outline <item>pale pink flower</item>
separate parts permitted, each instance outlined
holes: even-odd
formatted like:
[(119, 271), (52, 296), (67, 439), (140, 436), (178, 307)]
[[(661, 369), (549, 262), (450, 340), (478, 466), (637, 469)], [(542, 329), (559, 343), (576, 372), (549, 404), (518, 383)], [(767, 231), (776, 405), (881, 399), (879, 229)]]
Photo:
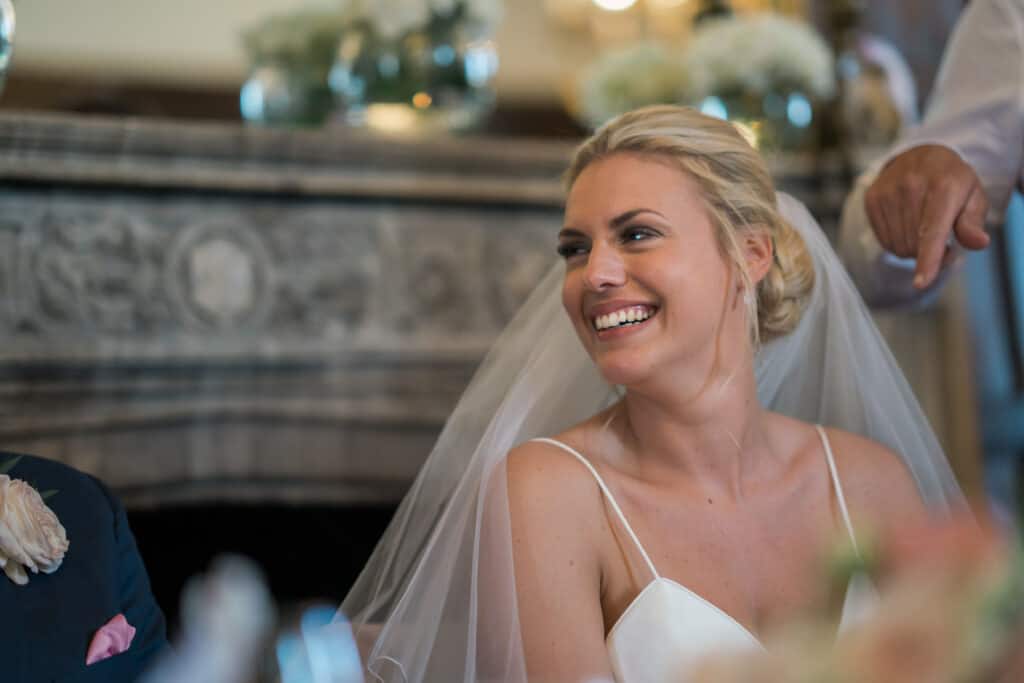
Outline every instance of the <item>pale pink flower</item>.
[(46, 506), (38, 492), (24, 481), (11, 479), (6, 475), (0, 475), (0, 565), (8, 577), (18, 585), (25, 585), (28, 580), (27, 569), (34, 573), (52, 573), (59, 567), (69, 546), (65, 530), (51, 509)]

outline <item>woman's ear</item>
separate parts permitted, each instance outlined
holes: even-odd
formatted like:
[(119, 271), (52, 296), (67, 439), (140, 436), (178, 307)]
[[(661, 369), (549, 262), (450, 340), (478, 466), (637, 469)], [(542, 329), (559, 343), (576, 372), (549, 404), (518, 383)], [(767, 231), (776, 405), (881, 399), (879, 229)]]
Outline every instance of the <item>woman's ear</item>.
[(740, 244), (746, 263), (751, 282), (755, 284), (761, 281), (768, 273), (774, 261), (774, 243), (768, 230), (745, 230), (741, 238)]

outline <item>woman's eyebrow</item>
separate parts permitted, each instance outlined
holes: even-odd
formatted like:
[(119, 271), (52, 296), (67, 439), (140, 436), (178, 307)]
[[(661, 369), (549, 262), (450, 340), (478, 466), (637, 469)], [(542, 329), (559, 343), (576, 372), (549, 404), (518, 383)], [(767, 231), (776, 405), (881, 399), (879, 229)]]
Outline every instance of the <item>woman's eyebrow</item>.
[(662, 218), (667, 220), (665, 216), (659, 212), (652, 209), (644, 208), (637, 208), (625, 212), (617, 216), (610, 221), (610, 225), (615, 228), (621, 227), (622, 225), (638, 215), (644, 213), (652, 213)]
[[(644, 208), (635, 208), (627, 211), (611, 219), (610, 225), (613, 229), (617, 229), (638, 215), (645, 213), (652, 213), (666, 220), (668, 219), (659, 212), (652, 209)], [(570, 227), (565, 227), (558, 234), (558, 239), (580, 237), (589, 237), (581, 231)]]
[(586, 234), (576, 229), (566, 227), (561, 230), (558, 234), (558, 238), (559, 240), (571, 238), (585, 238), (588, 236)]

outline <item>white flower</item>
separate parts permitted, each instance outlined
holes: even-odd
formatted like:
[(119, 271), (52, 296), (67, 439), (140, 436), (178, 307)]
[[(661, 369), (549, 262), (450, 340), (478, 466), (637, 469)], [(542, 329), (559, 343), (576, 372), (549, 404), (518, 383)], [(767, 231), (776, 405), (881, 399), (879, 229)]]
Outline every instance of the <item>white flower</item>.
[(658, 43), (641, 43), (625, 49), (605, 55), (584, 72), (578, 84), (582, 119), (589, 125), (595, 127), (618, 115), (639, 107), (652, 104), (670, 104), (679, 103), (686, 99), (688, 88), (688, 78), (682, 59)]
[(696, 102), (707, 96), (733, 90), (755, 93), (787, 88), (803, 90), (807, 95), (824, 99), (834, 94), (835, 82), (832, 53), (820, 35), (807, 23), (771, 13), (760, 13), (710, 21), (697, 31), (686, 52), (686, 68), (691, 80), (692, 96)]
[(46, 506), (38, 492), (24, 481), (11, 479), (6, 475), (0, 475), (0, 565), (8, 577), (18, 585), (25, 585), (28, 581), (26, 568), (35, 573), (41, 571), (48, 574), (58, 569), (69, 546), (65, 530), (53, 512)]

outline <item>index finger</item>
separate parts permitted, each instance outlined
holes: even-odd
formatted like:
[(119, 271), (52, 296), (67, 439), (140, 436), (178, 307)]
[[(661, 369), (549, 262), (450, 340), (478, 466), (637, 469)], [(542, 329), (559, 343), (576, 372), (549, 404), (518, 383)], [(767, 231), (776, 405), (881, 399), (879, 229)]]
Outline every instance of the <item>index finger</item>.
[(956, 219), (963, 209), (970, 192), (955, 186), (951, 189), (947, 187), (933, 187), (925, 198), (919, 231), (916, 270), (913, 285), (920, 290), (932, 284), (939, 271), (948, 239), (953, 229)]

